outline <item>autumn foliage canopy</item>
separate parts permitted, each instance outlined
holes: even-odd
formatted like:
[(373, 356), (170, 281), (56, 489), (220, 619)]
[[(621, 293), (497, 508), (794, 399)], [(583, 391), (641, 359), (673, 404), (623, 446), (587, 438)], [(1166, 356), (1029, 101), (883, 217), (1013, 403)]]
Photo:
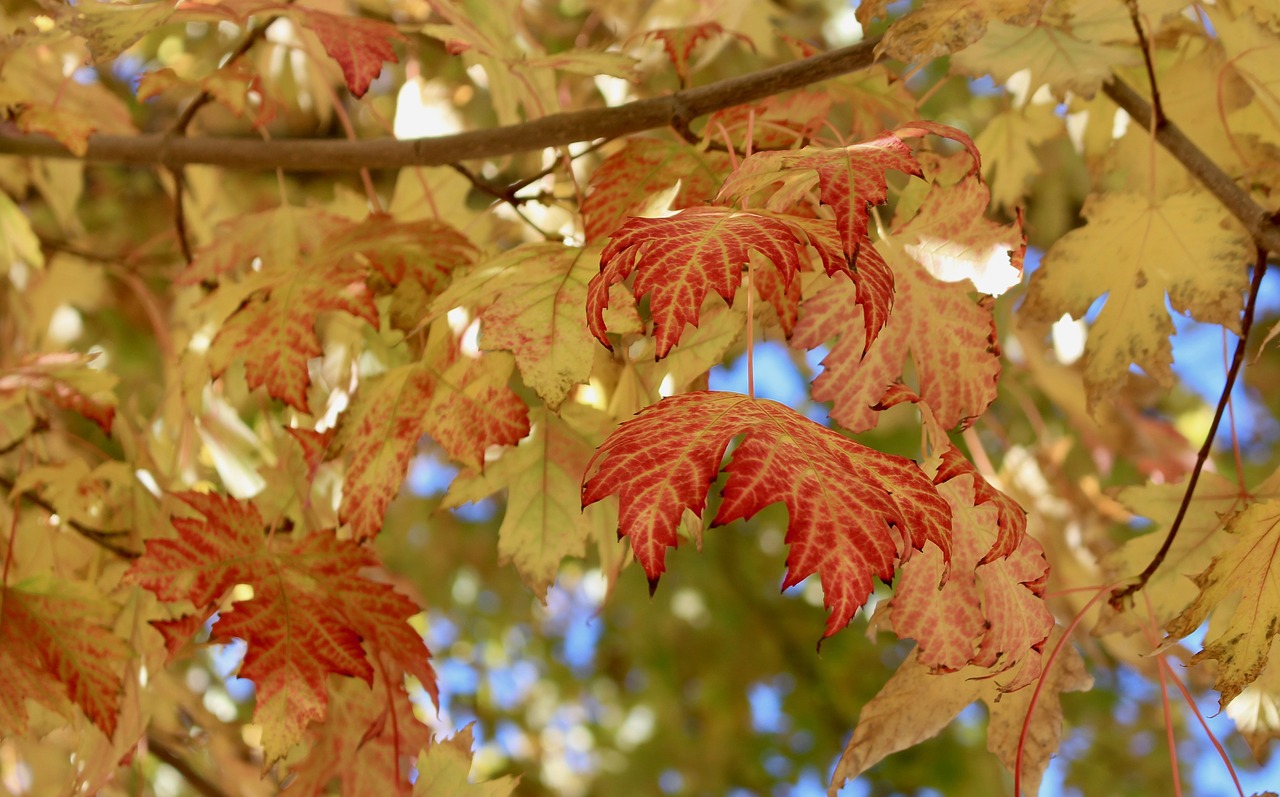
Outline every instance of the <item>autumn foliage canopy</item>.
[[(11, 794), (413, 795), (790, 793), (792, 787), (848, 793), (1038, 794), (1053, 755), (1069, 763), (1051, 778), (1093, 794), (1179, 793), (1195, 759), (1240, 792), (1280, 737), (1280, 452), (1274, 448), (1277, 369), (1265, 276), (1280, 251), (1280, 14), (1275, 3), (1095, 0), (820, 3), (755, 0), (183, 0), (177, 3), (12, 0), (0, 18), (0, 723), (0, 783)], [(1198, 702), (1208, 692), (1230, 722), (1210, 727)], [(1214, 334), (1212, 354), (1174, 342)], [(1116, 742), (1146, 732), (1146, 750)]]

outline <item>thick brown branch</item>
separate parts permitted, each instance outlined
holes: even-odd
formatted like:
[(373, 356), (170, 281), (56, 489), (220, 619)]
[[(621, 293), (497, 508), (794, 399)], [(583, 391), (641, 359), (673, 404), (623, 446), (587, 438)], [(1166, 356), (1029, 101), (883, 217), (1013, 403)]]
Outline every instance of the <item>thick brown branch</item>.
[[(1213, 194), (1244, 226), (1257, 246), (1275, 255), (1280, 253), (1280, 227), (1267, 211), (1261, 207), (1170, 120), (1156, 129), (1155, 139)], [(1152, 106), (1129, 86), (1118, 78), (1114, 78), (1104, 86), (1104, 92), (1139, 124), (1148, 129), (1152, 126)]]
[[(408, 140), (382, 139), (363, 141), (321, 140), (256, 140), (232, 138), (182, 138), (164, 134), (128, 136), (95, 135), (90, 138), (84, 160), (178, 167), (194, 163), (244, 169), (283, 169), (293, 171), (333, 171), (439, 165), (505, 155), (619, 136), (680, 123), (715, 111), (764, 98), (865, 68), (873, 64), (876, 38), (846, 48), (661, 97), (636, 101), (621, 106), (556, 114), (520, 124), (437, 137)], [(68, 158), (76, 156), (54, 140), (38, 135), (16, 136), (0, 136), (0, 154)]]

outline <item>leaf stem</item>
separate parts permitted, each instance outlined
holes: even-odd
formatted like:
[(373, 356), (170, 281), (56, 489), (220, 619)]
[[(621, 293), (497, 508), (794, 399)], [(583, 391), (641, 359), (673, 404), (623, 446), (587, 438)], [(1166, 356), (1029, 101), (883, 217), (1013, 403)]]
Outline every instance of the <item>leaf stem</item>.
[(1188, 511), (1197, 484), (1206, 463), (1243, 362), (1246, 347), (1255, 312), (1257, 300), (1262, 279), (1266, 272), (1267, 251), (1259, 246), (1256, 256), (1250, 290), (1242, 318), (1240, 334), (1222, 393), (1219, 398), (1211, 424), (1199, 452), (1180, 505), (1161, 547), (1135, 582), (1113, 592), (1109, 602), (1116, 611), (1122, 611), (1124, 600), (1143, 588), (1165, 559)]

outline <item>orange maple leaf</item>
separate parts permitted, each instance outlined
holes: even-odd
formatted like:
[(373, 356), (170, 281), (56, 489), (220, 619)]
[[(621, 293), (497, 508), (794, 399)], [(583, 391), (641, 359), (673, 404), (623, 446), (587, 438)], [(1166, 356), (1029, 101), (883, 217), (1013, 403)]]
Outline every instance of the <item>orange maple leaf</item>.
[[(340, 518), (350, 525), (357, 542), (372, 538), (380, 531), (387, 506), (398, 491), (420, 438), (428, 434), (454, 459), (477, 470), (482, 468), (485, 449), (492, 445), (514, 445), (529, 432), (526, 404), (507, 386), (513, 366), (510, 355), (492, 354), (476, 359), (458, 357), (437, 344), (420, 363), (400, 367), (362, 385), (351, 408), (338, 430), (337, 445), (353, 452), (346, 474)], [(432, 330), (438, 341), (449, 335), (447, 328), (439, 325)]]
[(322, 532), (295, 539), (283, 534), (268, 536), (256, 506), (223, 496), (187, 493), (177, 495), (203, 517), (174, 517), (177, 538), (148, 540), (145, 554), (126, 572), (126, 581), (141, 585), (166, 602), (190, 600), (198, 610), (165, 626), (170, 638), (175, 627), (193, 629), (192, 618), (206, 618), (217, 609), (222, 598), (237, 584), (250, 584), (255, 596), (222, 613), (214, 628), (215, 641), (244, 640), (248, 646), (239, 675), (254, 681), (258, 690), (254, 721), (264, 725), (263, 744), (269, 764), (283, 756), (301, 737), (309, 722), (323, 720), (328, 702), (327, 675), (355, 676), (372, 685), (376, 665), (397, 685), (406, 673), (417, 676), (434, 697), (435, 687), (425, 645), (405, 621), (420, 608), (386, 584), (360, 576), (361, 570), (379, 564), (371, 550)]
[(110, 739), (116, 727), (122, 683), (130, 653), (128, 645), (113, 633), (110, 624), (115, 619), (113, 605), (89, 585), (58, 580), (50, 576), (37, 576), (14, 586), (0, 587), (0, 667), (5, 675), (0, 681), (0, 735), (25, 732), (28, 715), (23, 701), (29, 699), (63, 712), (67, 698), (80, 706), (86, 716)]
[(776, 402), (729, 393), (695, 392), (665, 399), (620, 426), (600, 447), (587, 469), (583, 490), (583, 506), (615, 494), (620, 498), (619, 535), (627, 537), (653, 588), (664, 569), (665, 550), (678, 545), (677, 527), (686, 509), (700, 515), (731, 439), (744, 435), (726, 470), (729, 476), (713, 526), (748, 518), (772, 502), (784, 501), (791, 519), (786, 540), (790, 546), (784, 590), (816, 572), (820, 576), (829, 613), (824, 638), (845, 627), (873, 590), (873, 575), (888, 583), (898, 563), (930, 540), (950, 558), (952, 511), (914, 462), (862, 446)]

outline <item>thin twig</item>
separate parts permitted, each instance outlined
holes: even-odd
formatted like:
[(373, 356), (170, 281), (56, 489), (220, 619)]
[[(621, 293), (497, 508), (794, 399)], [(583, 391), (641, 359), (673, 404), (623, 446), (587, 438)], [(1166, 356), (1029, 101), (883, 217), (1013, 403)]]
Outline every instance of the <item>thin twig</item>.
[(1250, 291), (1241, 321), (1241, 332), (1226, 379), (1226, 383), (1220, 396), (1211, 424), (1197, 458), (1179, 507), (1161, 547), (1135, 582), (1114, 591), (1109, 600), (1112, 607), (1118, 611), (1122, 610), (1125, 599), (1142, 589), (1163, 562), (1173, 543), (1187, 513), (1200, 476), (1206, 463), (1243, 362), (1261, 283), (1266, 270), (1267, 251), (1259, 247), (1254, 265)]
[(231, 797), (230, 793), (195, 769), (185, 758), (154, 733), (147, 733), (147, 748), (149, 753), (157, 759), (178, 771), (194, 790), (205, 797)]
[[(131, 136), (91, 135), (83, 160), (170, 166), (203, 164), (251, 170), (281, 168), (292, 171), (343, 171), (437, 165), (520, 153), (579, 142), (610, 138), (667, 126), (682, 119), (693, 119), (721, 109), (747, 103), (869, 67), (874, 61), (875, 38), (841, 49), (661, 97), (640, 100), (614, 107), (559, 113), (520, 124), (412, 140), (379, 139), (354, 142), (328, 139), (297, 139), (266, 142), (252, 139), (211, 137), (177, 138), (163, 133)], [(64, 158), (78, 157), (54, 140), (38, 134), (14, 136), (0, 134), (0, 154)]]
[(1151, 91), (1154, 123), (1157, 130), (1167, 123), (1160, 96), (1153, 63), (1150, 44), (1143, 29), (1137, 0), (1126, 0), (1126, 6), (1142, 52), (1148, 76)]

